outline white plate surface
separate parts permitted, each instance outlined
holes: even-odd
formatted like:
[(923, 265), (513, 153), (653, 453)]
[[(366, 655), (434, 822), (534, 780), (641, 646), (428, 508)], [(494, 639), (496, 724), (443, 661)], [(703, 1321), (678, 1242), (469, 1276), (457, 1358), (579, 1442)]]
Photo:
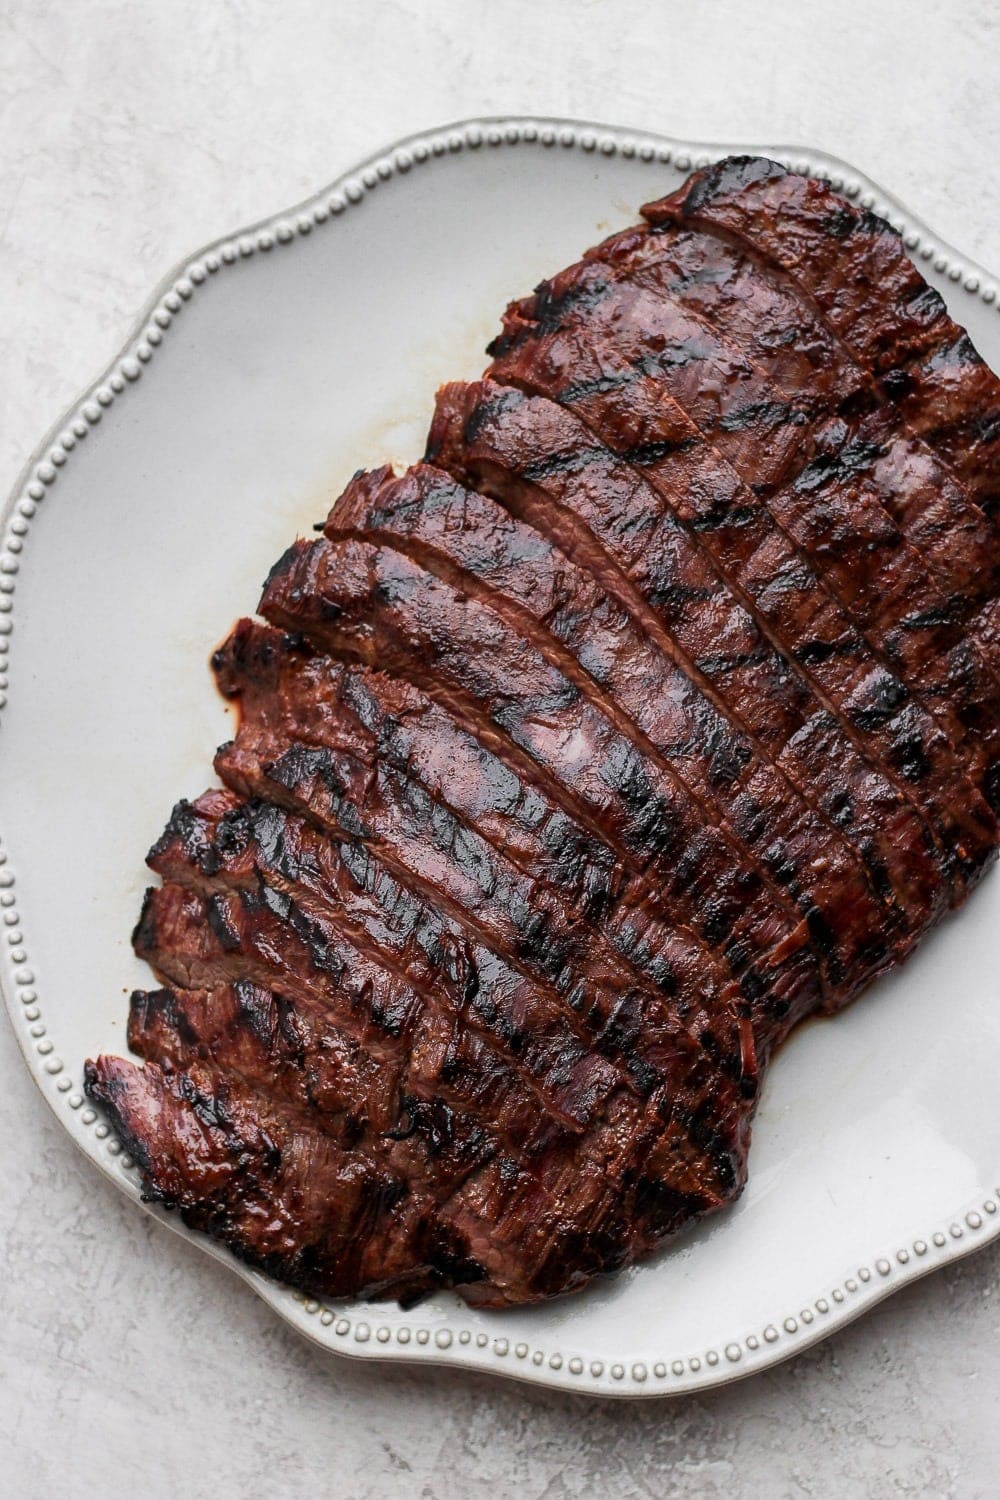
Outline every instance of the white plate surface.
[[(477, 377), (504, 304), (634, 217), (640, 202), (673, 189), (696, 163), (745, 147), (693, 145), (582, 123), (518, 120), (468, 122), (398, 144), (298, 208), (200, 252), (163, 283), (116, 362), (52, 430), (29, 463), (4, 512), (0, 576), (0, 639), (11, 678), (0, 738), (1, 986), (29, 1068), (61, 1123), (95, 1164), (138, 1203), (138, 1175), (80, 1091), (84, 1057), (123, 1049), (127, 990), (150, 981), (127, 941), (147, 879), (142, 857), (178, 795), (196, 796), (211, 780), (210, 755), (232, 728), (208, 675), (208, 652), (238, 615), (252, 611), (265, 570), (297, 531), (307, 531), (356, 467), (418, 457), (436, 386), (446, 378)], [(749, 1186), (739, 1203), (649, 1262), (579, 1296), (525, 1311), (475, 1312), (448, 1294), (406, 1312), (385, 1304), (323, 1307), (243, 1268), (199, 1235), (190, 1238), (232, 1266), (282, 1317), (327, 1348), (361, 1357), (460, 1364), (576, 1391), (641, 1396), (717, 1385), (786, 1358), (911, 1279), (982, 1244), (1000, 1230), (1000, 1117), (995, 1100), (1000, 1054), (1000, 978), (995, 964), (1000, 878), (994, 877), (909, 963), (834, 1022), (806, 1025), (772, 1065), (754, 1129)], [(1000, 366), (997, 285), (854, 169), (827, 157), (772, 146), (759, 149), (833, 181), (901, 226), (913, 255), (993, 366)], [(175, 1215), (153, 1213), (184, 1235)]]

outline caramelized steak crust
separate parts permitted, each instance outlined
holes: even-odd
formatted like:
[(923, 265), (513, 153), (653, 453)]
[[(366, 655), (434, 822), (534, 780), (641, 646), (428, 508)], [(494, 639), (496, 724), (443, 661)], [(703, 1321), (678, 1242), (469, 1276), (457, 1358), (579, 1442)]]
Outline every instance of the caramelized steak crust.
[(132, 941), (163, 987), (132, 994), (127, 1035), (134, 1060), (103, 1056), (87, 1064), (85, 1090), (108, 1114), (141, 1169), (146, 1193), (256, 1267), (316, 1297), (393, 1297), (405, 1305), (447, 1287), (473, 1304), (502, 1307), (569, 1292), (642, 1257), (741, 1192), (763, 1065), (800, 1018), (843, 1006), (966, 897), (996, 856), (1000, 767), (1000, 386), (882, 220), (763, 158), (732, 158), (711, 167), (507, 309), (484, 379), (439, 391), (423, 463), (355, 475), (312, 541), (297, 540), (270, 571), (255, 620), (240, 620), (212, 661), (239, 723), (214, 760), (223, 786), (177, 805), (147, 861), (162, 883), (147, 892)]

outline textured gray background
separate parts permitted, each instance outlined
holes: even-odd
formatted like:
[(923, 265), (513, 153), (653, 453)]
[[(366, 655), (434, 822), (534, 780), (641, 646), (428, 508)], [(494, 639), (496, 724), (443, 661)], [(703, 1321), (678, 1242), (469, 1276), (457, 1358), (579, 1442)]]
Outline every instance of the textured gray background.
[[(113, 353), (157, 277), (197, 244), (296, 200), (399, 134), (469, 114), (506, 111), (579, 115), (686, 135), (811, 143), (846, 157), (887, 185), (959, 247), (1000, 269), (1000, 20), (991, 1), (779, 0), (403, 0), (348, 4), (328, 0), (0, 0), (0, 491), (6, 491), (42, 430)], [(41, 1104), (5, 1024), (0, 1025), (0, 1115), (4, 1145), (0, 1200), (0, 1491), (15, 1497), (292, 1497), (532, 1497), (1000, 1495), (997, 1424), (1000, 1245), (923, 1282), (788, 1366), (718, 1394), (673, 1402), (598, 1404), (464, 1375), (366, 1367), (322, 1356), (299, 1340), (223, 1270), (140, 1215), (86, 1165)]]

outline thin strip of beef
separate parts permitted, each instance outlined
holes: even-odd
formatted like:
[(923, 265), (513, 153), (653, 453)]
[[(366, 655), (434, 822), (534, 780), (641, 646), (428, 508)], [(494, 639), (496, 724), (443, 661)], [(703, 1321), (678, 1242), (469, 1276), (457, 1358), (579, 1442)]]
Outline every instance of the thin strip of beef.
[[(469, 829), (461, 829), (448, 809), (432, 804), (426, 790), (380, 766), (368, 778), (369, 763), (300, 742), (269, 738), (255, 747), (248, 735), (240, 746), (223, 751), (218, 762), (225, 781), (243, 794), (304, 815), (313, 825), (339, 841), (345, 839), (345, 823), (354, 824), (353, 792), (362, 797), (371, 842), (384, 866), (413, 887), (412, 869), (429, 843), (464, 889), (438, 901), (460, 924), (492, 944), (521, 970), (536, 971), (543, 980), (553, 982), (584, 1032), (611, 1059), (621, 1050), (637, 1087), (644, 1090), (656, 1071), (641, 1042), (654, 1043), (663, 1026), (658, 1017), (668, 996), (675, 1013), (698, 1034), (733, 1025), (724, 977), (706, 973), (703, 947), (691, 934), (643, 924), (648, 962), (637, 952), (635, 915), (625, 911), (616, 922), (623, 939), (612, 948), (598, 929), (578, 923), (558, 895), (505, 861)], [(456, 844), (463, 851), (460, 861), (448, 860)], [(362, 866), (360, 856), (351, 856), (351, 865)]]
[[(532, 632), (543, 652), (647, 754), (651, 753), (695, 794), (707, 819), (721, 821), (771, 885), (787, 890), (802, 912), (832, 937), (831, 952), (824, 957), (828, 980), (835, 989), (863, 983), (871, 957), (871, 936), (886, 920), (842, 837), (804, 802), (792, 785), (757, 757), (745, 737), (734, 732), (681, 667), (637, 627), (626, 611), (541, 534), (503, 509), (493, 498), (466, 489), (438, 470), (419, 464), (397, 480), (388, 470), (355, 477), (334, 507), (326, 528), (327, 536), (358, 535), (395, 546), (462, 589), (486, 589), (485, 597), (522, 633)], [(553, 638), (566, 650), (556, 654), (547, 643)], [(880, 942), (876, 961), (885, 962), (885, 951)]]
[[(390, 948), (398, 949), (411, 931), (418, 933), (421, 947), (432, 952), (461, 944), (465, 963), (494, 994), (521, 992), (520, 971), (542, 988), (529, 1013), (519, 1012), (517, 1024), (545, 1034), (554, 1027), (599, 1053), (610, 1067), (604, 1073), (643, 1097), (669, 1078), (681, 1047), (693, 1052), (711, 1034), (718, 1056), (734, 1047), (736, 1022), (728, 1006), (703, 988), (685, 999), (692, 1013), (682, 1028), (678, 1010), (614, 962), (595, 933), (588, 948), (578, 943), (571, 970), (563, 957), (557, 993), (548, 990), (552, 977), (515, 933), (512, 944), (501, 913), (512, 893), (497, 882), (491, 886), (495, 913), (491, 921), (482, 902), (483, 920), (469, 923), (466, 902), (439, 902), (438, 910), (421, 910), (414, 887), (399, 883), (379, 846), (378, 855), (347, 843), (337, 818), (354, 823), (341, 800), (334, 818), (327, 818), (336, 842), (309, 822), (273, 804), (210, 793), (194, 803), (179, 804), (165, 834), (151, 853), (150, 866), (167, 879), (194, 884), (203, 889), (256, 889), (260, 884), (289, 896), (299, 910), (338, 921), (346, 911), (356, 921), (370, 913), (370, 926)], [(432, 847), (428, 864), (431, 891), (446, 885)], [(516, 952), (511, 960), (502, 955), (507, 944)]]
[(825, 184), (794, 174), (764, 158), (736, 157), (697, 172), (675, 193), (642, 209), (652, 224), (675, 222), (731, 236), (750, 253), (785, 271), (813, 301), (828, 325), (878, 381), (886, 398), (896, 402), (911, 431), (936, 448), (987, 515), (996, 516), (1000, 499), (1000, 384), (961, 328), (951, 319), (941, 296), (927, 284), (905, 252), (900, 235), (884, 219), (855, 207)]
[[(975, 628), (975, 608), (996, 594), (1000, 573), (1000, 534), (928, 446), (910, 435), (899, 435), (900, 415), (886, 406), (860, 417), (844, 410), (843, 388), (871, 378), (854, 363), (845, 381), (828, 389), (786, 351), (818, 340), (824, 331), (818, 323), (802, 338), (810, 310), (728, 244), (668, 228), (650, 238), (664, 253), (633, 272), (631, 256), (615, 263), (615, 273), (687, 308), (694, 297), (696, 314), (773, 381), (775, 399), (770, 406), (742, 406), (723, 392), (712, 431), (699, 424), (725, 455), (734, 433), (760, 431), (760, 441), (740, 445), (730, 461), (759, 494), (791, 485), (791, 492), (767, 499), (785, 528), (809, 551), (808, 535), (794, 530), (794, 517), (811, 497), (815, 509), (828, 502), (834, 485), (842, 512), (850, 511), (854, 525), (837, 529), (836, 550), (821, 554), (825, 575), (859, 590), (870, 589), (873, 603), (901, 591), (900, 565), (926, 590), (929, 578), (940, 591), (937, 606), (913, 599), (907, 617), (948, 607), (932, 646), (937, 651), (949, 649), (943, 626)], [(799, 430), (799, 452), (768, 467), (770, 429), (798, 404), (820, 419)], [(726, 256), (736, 263), (731, 277), (699, 279), (706, 244), (713, 263)], [(612, 324), (619, 349), (627, 316), (615, 316)], [(669, 252), (675, 240), (689, 252), (676, 257)], [(830, 368), (836, 370), (838, 347), (832, 339)], [(996, 695), (996, 676), (982, 691)], [(698, 240), (693, 267), (690, 263), (691, 240)], [(639, 359), (649, 356), (632, 340)], [(998, 664), (987, 656), (989, 668), (995, 675)], [(853, 557), (841, 544), (854, 543)], [(897, 577), (889, 582), (890, 563)]]
[[(439, 397), (430, 448), (450, 470), (466, 474), (570, 548), (585, 524), (579, 554), (609, 592), (617, 594), (650, 634), (670, 632), (712, 683), (723, 706), (752, 730), (763, 751), (775, 757), (798, 787), (844, 829), (874, 873), (882, 868), (901, 905), (933, 900), (949, 867), (943, 852), (937, 864), (911, 779), (928, 767), (920, 740), (896, 732), (896, 770), (891, 781), (857, 751), (865, 725), (843, 734), (821, 691), (819, 711), (810, 691), (854, 645), (835, 612), (825, 606), (807, 569), (779, 565), (752, 534), (760, 508), (743, 504), (731, 472), (710, 465), (670, 467), (690, 428), (680, 411), (677, 442), (646, 445), (656, 490), (590, 437), (575, 417), (550, 403), (484, 383), (446, 387)], [(756, 596), (736, 591), (761, 609), (788, 655), (779, 653), (748, 611), (734, 604), (728, 583), (709, 568), (661, 490), (691, 522), (695, 538), (709, 536), (711, 553)], [(633, 432), (660, 423), (669, 405), (652, 380), (641, 408), (634, 389), (629, 400)], [(737, 610), (741, 613), (742, 649), (735, 655), (705, 650), (720, 616), (728, 624)], [(829, 778), (830, 754), (836, 755), (838, 779)], [(770, 660), (770, 671), (761, 680), (757, 663)], [(598, 542), (611, 561), (594, 556)]]
[[(406, 1078), (394, 1080), (391, 1102), (377, 1121), (365, 1118), (372, 1087), (378, 1091), (383, 1071), (370, 1059), (361, 1093), (350, 1076), (356, 1057), (345, 1058), (345, 1042), (324, 1007), (300, 992), (293, 999), (243, 982), (212, 991), (135, 992), (130, 1005), (129, 1042), (133, 1052), (169, 1071), (186, 1073), (193, 1064), (207, 1064), (251, 1089), (278, 1098), (301, 1114), (308, 1129), (318, 1126), (348, 1149), (359, 1148), (381, 1178), (401, 1185), (374, 1223), (358, 1267), (353, 1295), (392, 1296), (409, 1304), (437, 1287), (480, 1281), (488, 1268), (469, 1257), (468, 1247), (483, 1235), (482, 1219), (469, 1211), (469, 1202), (483, 1203), (482, 1171), (500, 1151), (496, 1140), (474, 1120), (470, 1123), (437, 1098), (427, 1103), (406, 1092)], [(684, 1163), (685, 1142), (676, 1124), (666, 1124), (656, 1142), (654, 1168), (667, 1173), (672, 1181), (648, 1179), (646, 1191), (673, 1195), (675, 1219), (683, 1202), (696, 1215), (718, 1205)], [(649, 1215), (629, 1241), (620, 1242), (631, 1254), (663, 1232)], [(699, 1108), (692, 1074), (676, 1080), (679, 1095), (687, 1087), (686, 1107)], [(596, 1257), (593, 1245), (580, 1266), (564, 1265), (563, 1274), (580, 1274)], [(504, 1181), (519, 1170), (512, 1158), (501, 1156), (500, 1169)], [(512, 1300), (510, 1251), (506, 1251), (504, 1298)], [(548, 1151), (559, 1161), (570, 1137), (549, 1142)], [(486, 1288), (477, 1289), (479, 1300), (489, 1300)]]
[[(453, 1027), (448, 1035), (425, 1015), (417, 1024), (412, 1051), (377, 1039), (370, 1050), (354, 1038), (361, 1026), (356, 1012), (345, 1023), (343, 1006), (332, 1003), (328, 992), (293, 981), (284, 991), (242, 979), (205, 989), (175, 988), (132, 994), (128, 1046), (143, 1059), (182, 1070), (194, 1061), (206, 1062), (242, 1077), (253, 1086), (272, 1089), (288, 1103), (316, 1113), (316, 1124), (348, 1149), (361, 1149), (390, 1159), (390, 1169), (433, 1189), (439, 1199), (498, 1150), (508, 1150), (526, 1164), (576, 1134), (538, 1109), (521, 1119), (508, 1104), (503, 1064), (474, 1030)], [(158, 927), (173, 921), (179, 952), (208, 973), (213, 951), (194, 928), (207, 907), (172, 888), (158, 903), (151, 919)], [(465, 1071), (481, 1073), (484, 1086), (474, 1092), (450, 1087)], [(154, 930), (146, 944), (152, 957), (176, 967), (177, 951), (171, 961)], [(507, 1144), (502, 1144), (490, 1121), (494, 1119)], [(473, 1098), (473, 1111), (457, 1104)]]
[[(656, 1238), (675, 1231), (689, 1216), (712, 1210), (738, 1192), (744, 1179), (750, 1108), (744, 1091), (704, 1050), (692, 1054), (690, 1068), (676, 1067), (669, 1100), (662, 1091), (642, 1119), (636, 1119), (633, 1099), (621, 1090), (609, 1100), (601, 1118), (569, 1147), (552, 1138), (543, 1146), (531, 1142), (539, 1111), (529, 1103), (499, 1119), (507, 1152), (499, 1158), (505, 1183), (512, 1173), (521, 1183), (532, 1183), (566, 1203), (561, 1215), (568, 1225), (579, 1211), (589, 1224), (587, 1182), (600, 1183), (609, 1201), (620, 1199), (625, 1211), (641, 1182), (644, 1208), (631, 1237), (618, 1240), (614, 1253), (620, 1260), (640, 1250), (645, 1232)], [(276, 982), (268, 967), (275, 942), (282, 944), (284, 965), (290, 963), (288, 932), (275, 931), (270, 939), (246, 896), (217, 895), (206, 901), (176, 885), (151, 892), (138, 951), (169, 977), (177, 968), (200, 984), (226, 982), (234, 951), (243, 948), (242, 967), (249, 952), (262, 965), (255, 978), (272, 985)], [(407, 1092), (419, 1099), (455, 1100), (456, 1083), (451, 1072), (455, 1054), (447, 1036), (428, 1040), (413, 1028), (401, 1043), (412, 1063)], [(286, 967), (277, 980), (300, 1003), (303, 990), (337, 1004), (329, 983), (291, 974)], [(579, 1264), (569, 1259), (546, 1270), (547, 1295), (567, 1288), (580, 1273)], [(497, 1209), (481, 1193), (483, 1172), (479, 1172), (458, 1192), (461, 1205), (480, 1200), (487, 1217)], [(475, 1074), (469, 1082), (483, 1118), (490, 1119), (488, 1081)], [(536, 1211), (549, 1226), (561, 1219), (536, 1203)], [(486, 1232), (495, 1252), (499, 1247), (499, 1228)], [(490, 1300), (488, 1284), (475, 1289), (478, 1300)], [(611, 1266), (591, 1265), (588, 1276)], [(507, 1277), (518, 1269), (514, 1263), (506, 1265)], [(530, 1300), (526, 1293), (511, 1300)]]
[[(240, 726), (235, 749), (243, 755), (252, 735), (252, 754), (278, 759), (288, 741), (357, 754), (366, 766), (384, 762), (425, 788), (436, 805), (446, 808), (526, 874), (540, 878), (570, 902), (582, 920), (594, 926), (608, 918), (620, 904), (639, 910), (643, 904), (620, 860), (602, 839), (576, 823), (534, 783), (523, 779), (428, 696), (409, 682), (358, 666), (347, 667), (312, 649), (301, 635), (291, 635), (253, 620), (241, 621), (213, 659), (221, 692), (239, 700)], [(220, 774), (230, 774), (226, 746), (220, 752)]]
[[(119, 1135), (141, 1168), (146, 1198), (180, 1210), (185, 1222), (221, 1241), (248, 1264), (317, 1295), (355, 1295), (373, 1280), (398, 1279), (404, 1288), (413, 1271), (422, 1282), (424, 1269), (406, 1255), (406, 1183), (383, 1172), (364, 1154), (349, 1151), (300, 1116), (207, 1064), (197, 1063), (177, 1073), (102, 1056), (86, 1067), (86, 1092), (108, 1112)], [(404, 1240), (398, 1263), (385, 1262), (387, 1243), (376, 1231), (391, 1211), (392, 1239)], [(364, 1254), (375, 1240), (375, 1266), (366, 1266)]]
[(437, 704), (409, 682), (358, 666), (347, 667), (312, 649), (304, 638), (246, 618), (239, 622), (212, 659), (218, 685), (224, 696), (238, 700), (240, 751), (252, 732), (255, 746), (275, 735), (274, 760), (284, 739), (358, 755), (367, 764), (380, 759), (425, 787), (436, 803), (450, 809), (526, 873), (539, 873), (581, 905), (583, 919), (596, 922), (619, 897), (626, 881), (620, 862), (603, 842), (581, 829), (559, 808), (483, 746)]
[(244, 980), (209, 990), (134, 991), (129, 1001), (128, 1045), (142, 1059), (181, 1070), (194, 1059), (230, 1069), (257, 1087), (269, 1079), (282, 1098), (302, 1109), (315, 1109), (322, 1118), (322, 1127), (348, 1149), (381, 1138), (398, 1127), (405, 1093), (403, 1059), (376, 1058), (338, 1028), (328, 1008)]
[[(670, 998), (679, 1015), (700, 1032), (726, 1012), (726, 973), (691, 930), (657, 916), (648, 891), (624, 873), (614, 854), (483, 747), (437, 705), (410, 684), (358, 667), (346, 668), (271, 627), (244, 620), (215, 658), (222, 691), (240, 699), (241, 724), (236, 741), (219, 749), (215, 767), (225, 783), (244, 796), (257, 797), (298, 810), (341, 838), (346, 830), (370, 829), (382, 857), (415, 865), (426, 841), (444, 852), (462, 851), (461, 865), (480, 890), (464, 888), (463, 900), (492, 905), (496, 890), (508, 892), (493, 920), (524, 914), (523, 939), (535, 950), (540, 933), (575, 957), (582, 945), (603, 954), (607, 941), (624, 970), (619, 988), (621, 999), (637, 984)], [(625, 1027), (626, 1011), (621, 1003), (616, 1026)], [(780, 1018), (780, 999), (775, 996), (772, 1022)]]
[[(724, 701), (735, 702), (758, 738), (779, 760), (804, 724), (828, 732), (831, 720), (895, 789), (936, 836), (940, 865), (957, 899), (980, 874), (994, 853), (995, 821), (933, 720), (893, 674), (873, 657), (809, 568), (724, 464), (713, 467), (707, 448), (691, 463), (682, 452), (692, 426), (653, 377), (629, 383), (627, 398), (614, 405), (615, 385), (590, 391), (585, 419), (547, 399), (486, 382), (441, 391), (428, 451), (437, 463), (487, 489), (546, 529), (587, 530), (581, 545), (600, 554), (591, 565), (604, 570), (600, 581), (641, 618), (654, 618), (691, 651), (703, 671), (714, 664), (698, 656), (708, 625), (692, 625), (690, 556), (713, 585), (706, 602), (735, 596), (746, 603), (755, 653), (768, 654), (763, 629), (787, 681), (812, 690), (824, 712), (806, 711), (800, 694), (764, 696), (730, 677), (719, 692)], [(538, 346), (523, 347), (522, 382), (559, 391), (566, 375), (561, 359), (547, 363)], [(830, 790), (828, 763), (804, 757), (792, 778), (815, 795)], [(599, 366), (584, 339), (572, 339), (579, 366), (586, 372)], [(663, 437), (664, 423), (676, 420), (673, 441)], [(644, 456), (640, 473), (636, 465), (637, 446)]]
[(793, 930), (716, 831), (700, 824), (691, 803), (602, 718), (581, 701), (581, 693), (481, 601), (462, 595), (392, 549), (371, 547), (356, 541), (337, 543), (297, 543), (273, 569), (260, 608), (271, 622), (302, 633), (333, 654), (378, 665), (417, 682), (504, 759), (544, 786), (571, 814), (608, 840), (635, 872), (661, 880), (669, 910), (724, 946), (727, 960), (752, 999), (764, 985), (792, 982), (795, 1002), (813, 1008), (818, 1002), (815, 969), (805, 924)]
[[(777, 384), (772, 368), (758, 366), (728, 336), (688, 310), (682, 293), (670, 293), (671, 270), (658, 264), (636, 275), (593, 261), (581, 263), (564, 291), (536, 295), (545, 310), (542, 344), (531, 331), (539, 326), (520, 309), (507, 317), (517, 371), (530, 370), (536, 360), (551, 369), (555, 340), (587, 344), (601, 388), (594, 392), (574, 365), (571, 382), (557, 393), (563, 405), (602, 407), (603, 423), (595, 431), (621, 431), (615, 413), (628, 403), (630, 381), (652, 377), (689, 417), (700, 435), (730, 465), (798, 553), (810, 560), (824, 586), (880, 660), (920, 695), (954, 745), (959, 746), (978, 782), (1000, 754), (1000, 682), (983, 659), (974, 683), (948, 673), (947, 653), (964, 639), (977, 607), (961, 573), (947, 594), (881, 502), (867, 475), (880, 454), (877, 446), (859, 440), (853, 421), (830, 415), (807, 381), (790, 390)], [(964, 571), (983, 573), (981, 560)], [(589, 297), (571, 294), (589, 287)]]
[[(534, 1097), (566, 1124), (582, 1130), (618, 1082), (618, 1070), (611, 1060), (590, 1053), (569, 1023), (576, 1018), (560, 998), (512, 970), (502, 959), (401, 887), (367, 852), (357, 849), (344, 860), (344, 847), (332, 852), (328, 865), (331, 878), (322, 903), (297, 887), (293, 850), (285, 861), (285, 888), (257, 880), (251, 854), (244, 859), (244, 883), (238, 884), (223, 865), (226, 839), (232, 840), (234, 865), (253, 832), (237, 810), (223, 826), (218, 849), (206, 844), (197, 809), (181, 803), (149, 862), (161, 873), (207, 894), (219, 889), (237, 892), (249, 912), (262, 911), (254, 932), (260, 943), (273, 933), (276, 952), (287, 930), (298, 935), (295, 972), (304, 978), (312, 971), (351, 966), (351, 984), (357, 986), (363, 959), (384, 983), (411, 983), (420, 1008), (435, 1002), (453, 1018), (459, 1016), (493, 1046)], [(256, 838), (274, 842), (274, 865), (282, 864), (281, 809), (256, 808)], [(219, 800), (232, 794), (214, 793)]]

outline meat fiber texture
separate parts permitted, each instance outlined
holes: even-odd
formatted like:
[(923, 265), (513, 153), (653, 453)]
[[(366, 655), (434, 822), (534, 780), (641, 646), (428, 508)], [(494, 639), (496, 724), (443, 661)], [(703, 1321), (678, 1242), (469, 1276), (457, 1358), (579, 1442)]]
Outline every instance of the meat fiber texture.
[(238, 708), (238, 732), (214, 759), (222, 787), (176, 807), (148, 862), (155, 874), (132, 941), (163, 987), (132, 995), (127, 1040), (137, 1060), (98, 1057), (85, 1080), (140, 1166), (146, 1193), (262, 1270), (315, 1296), (395, 1298), (405, 1305), (444, 1287), (479, 1305), (520, 1304), (575, 1290), (646, 1255), (741, 1192), (762, 1068), (800, 1018), (841, 1008), (963, 900), (996, 856), (1000, 780), (1000, 386), (885, 224), (819, 184), (757, 157), (716, 163), (507, 310), (483, 380), (439, 391), (423, 463), (355, 475), (314, 540), (297, 540), (270, 572), (256, 618), (240, 621), (213, 660), (219, 686)]

